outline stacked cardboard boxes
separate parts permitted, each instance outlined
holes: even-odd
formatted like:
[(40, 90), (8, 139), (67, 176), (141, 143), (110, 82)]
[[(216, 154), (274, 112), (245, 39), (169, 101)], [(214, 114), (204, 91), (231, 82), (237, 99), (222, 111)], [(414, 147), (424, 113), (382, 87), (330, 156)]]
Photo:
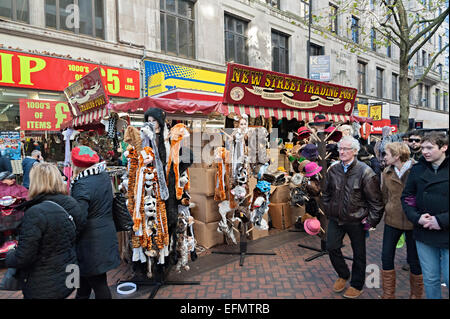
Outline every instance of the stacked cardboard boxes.
[(216, 169), (207, 167), (192, 167), (189, 169), (190, 179), (190, 188), (191, 202), (195, 203), (196, 206), (191, 209), (191, 215), (195, 218), (194, 228), (194, 232), (198, 245), (202, 246), (208, 249), (216, 245), (224, 243), (224, 239), (223, 234), (217, 231), (218, 223), (221, 219), (218, 209), (218, 202), (214, 201), (215, 179)]

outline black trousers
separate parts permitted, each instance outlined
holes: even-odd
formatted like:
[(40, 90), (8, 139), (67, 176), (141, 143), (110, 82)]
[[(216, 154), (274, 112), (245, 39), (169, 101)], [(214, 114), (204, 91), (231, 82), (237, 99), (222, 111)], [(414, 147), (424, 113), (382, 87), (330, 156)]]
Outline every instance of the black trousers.
[(398, 242), (402, 233), (405, 233), (405, 239), (407, 251), (407, 261), (410, 266), (410, 270), (414, 275), (418, 275), (422, 274), (422, 272), (416, 247), (416, 243), (413, 237), (413, 230), (407, 230), (407, 231), (398, 229), (385, 224), (383, 237), (382, 256), (382, 266), (383, 270), (390, 270), (394, 269), (394, 262), (397, 242)]
[[(347, 280), (351, 277), (350, 285), (358, 290), (362, 290), (365, 282), (366, 264), (366, 241), (365, 232), (362, 224), (348, 224), (340, 225), (334, 220), (330, 219), (328, 224), (327, 237), (327, 250), (332, 264), (339, 277)], [(346, 234), (349, 236), (353, 253), (352, 271), (350, 272), (342, 253), (341, 248), (343, 244), (343, 239)]]
[(77, 291), (76, 295), (76, 299), (89, 299), (92, 290), (94, 290), (95, 295), (95, 299), (112, 299), (111, 293), (107, 284), (107, 277), (106, 273), (98, 275), (88, 277), (80, 276), (80, 287)]

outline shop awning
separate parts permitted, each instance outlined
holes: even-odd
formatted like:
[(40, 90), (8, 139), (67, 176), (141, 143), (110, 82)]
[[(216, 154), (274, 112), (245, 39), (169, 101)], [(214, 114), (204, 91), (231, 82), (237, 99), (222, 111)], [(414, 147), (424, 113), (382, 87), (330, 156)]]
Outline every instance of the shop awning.
[(371, 123), (373, 122), (373, 118), (371, 117), (361, 117), (353, 115), (351, 115), (350, 120), (353, 122), (367, 123)]
[(296, 119), (300, 122), (302, 120), (306, 122), (313, 121), (314, 117), (319, 114), (325, 114), (329, 120), (333, 120), (335, 122), (345, 122), (350, 120), (350, 116), (341, 114), (326, 113), (307, 111), (301, 111), (289, 109), (273, 108), (253, 106), (249, 106), (229, 104), (225, 104), (224, 107), (225, 112), (224, 115), (227, 115), (231, 113), (235, 113), (239, 115), (246, 114), (251, 117), (255, 117), (262, 116), (266, 118), (273, 117), (280, 119), (284, 117), (288, 119)]
[(84, 113), (76, 117), (75, 117), (70, 121), (69, 121), (62, 123), (60, 128), (63, 129), (70, 127), (76, 128), (79, 127), (92, 124), (99, 123), (101, 119), (109, 114), (109, 112), (108, 105), (107, 105), (103, 107), (89, 112)]
[(166, 112), (170, 113), (183, 112), (189, 114), (193, 114), (199, 112), (206, 114), (214, 112), (223, 113), (225, 109), (221, 102), (211, 101), (183, 100), (178, 100), (163, 98), (144, 97), (143, 98), (125, 103), (117, 104), (112, 105), (112, 110), (118, 112), (128, 112), (145, 111), (150, 108), (159, 108)]

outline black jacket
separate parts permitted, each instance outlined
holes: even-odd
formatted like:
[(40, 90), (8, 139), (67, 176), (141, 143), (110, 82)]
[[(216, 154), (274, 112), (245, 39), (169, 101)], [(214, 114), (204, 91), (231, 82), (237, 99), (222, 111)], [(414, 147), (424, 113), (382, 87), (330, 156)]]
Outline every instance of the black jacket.
[(326, 185), (322, 197), (322, 203), (327, 216), (341, 224), (351, 224), (360, 223), (366, 217), (373, 228), (379, 223), (382, 217), (384, 209), (384, 205), (380, 188), (379, 179), (370, 167), (355, 158), (345, 173), (340, 161), (331, 166), (326, 176)]
[(120, 264), (118, 245), (118, 240), (112, 213), (112, 208), (113, 196), (111, 180), (106, 172), (94, 175), (89, 175), (75, 181), (72, 187), (71, 194), (78, 202), (84, 215), (88, 217), (84, 226), (80, 231), (80, 237), (77, 243), (77, 255), (79, 263), (81, 276), (91, 276), (103, 274), (110, 270), (117, 268)]
[[(449, 197), (449, 158), (447, 157), (438, 169), (436, 174), (430, 163), (426, 161), (424, 157), (421, 157), (418, 163), (413, 166), (410, 173), (401, 197), (402, 207), (408, 218), (414, 225), (414, 232), (415, 239), (428, 245), (441, 248), (449, 248), (449, 205), (448, 201)], [(441, 230), (431, 230), (423, 228), (418, 222), (420, 216), (425, 213), (428, 213), (436, 218)], [(415, 205), (407, 199), (412, 197), (415, 198)]]
[[(19, 269), (20, 277), (24, 279), (24, 285), (22, 289), (24, 298), (49, 299), (65, 298), (75, 289), (66, 287), (66, 280), (70, 272), (66, 272), (66, 267), (71, 264), (77, 265), (75, 248), (76, 234), (75, 225), (68, 215), (79, 216), (79, 209), (69, 196), (60, 194), (58, 195), (41, 195), (28, 202), (24, 203), (25, 211), (19, 230), (18, 247), (7, 254), (6, 261), (7, 266)], [(71, 208), (67, 205), (69, 210), (65, 211), (53, 203), (43, 202), (49, 200), (60, 203), (71, 203)]]

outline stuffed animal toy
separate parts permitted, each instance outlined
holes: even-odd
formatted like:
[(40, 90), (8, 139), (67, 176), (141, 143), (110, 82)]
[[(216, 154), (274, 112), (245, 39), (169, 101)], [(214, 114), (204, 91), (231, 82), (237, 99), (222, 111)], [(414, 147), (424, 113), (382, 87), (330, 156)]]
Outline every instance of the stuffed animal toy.
[(189, 181), (181, 188), (180, 181), (180, 175), (179, 170), (180, 158), (179, 158), (181, 143), (182, 139), (189, 137), (189, 133), (185, 125), (180, 122), (170, 129), (169, 138), (170, 136), (171, 144), (170, 151), (167, 166), (167, 177), (166, 175), (167, 181), (172, 164), (175, 176), (175, 181), (176, 199), (180, 200), (185, 189), (189, 190)]
[(230, 152), (223, 147), (216, 148), (215, 157), (217, 163), (216, 182), (214, 197), (214, 200), (218, 201), (222, 201), (227, 199), (227, 195), (226, 191), (229, 190), (229, 184), (230, 164), (229, 166), (230, 158)]
[(227, 214), (233, 210), (230, 207), (230, 202), (228, 201), (223, 201), (218, 205), (219, 207), (219, 212), (222, 218), (218, 225), (217, 231), (223, 233), (226, 237), (227, 241), (230, 240), (235, 244), (237, 243), (234, 234), (234, 230), (232, 226), (232, 223), (228, 221)]
[(142, 149), (142, 141), (139, 130), (136, 128), (132, 126), (128, 126), (125, 132), (124, 137), (124, 142), (128, 143), (129, 144), (135, 149), (137, 153), (140, 153)]

